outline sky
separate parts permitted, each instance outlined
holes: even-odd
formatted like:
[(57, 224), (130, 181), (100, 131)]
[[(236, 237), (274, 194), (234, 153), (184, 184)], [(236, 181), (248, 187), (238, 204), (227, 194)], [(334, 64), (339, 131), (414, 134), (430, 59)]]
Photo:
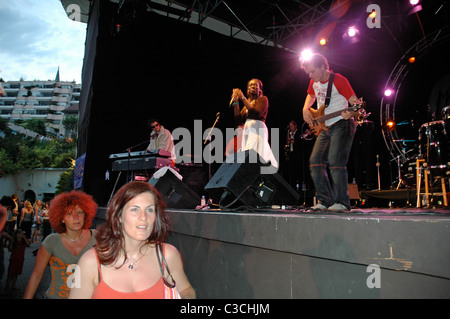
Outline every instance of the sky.
[(85, 41), (87, 24), (70, 20), (59, 0), (0, 0), (0, 77), (5, 81), (17, 81), (22, 78), (27, 81), (40, 80), (54, 80), (59, 66), (60, 70), (60, 80), (81, 83), (81, 73), (84, 55)]

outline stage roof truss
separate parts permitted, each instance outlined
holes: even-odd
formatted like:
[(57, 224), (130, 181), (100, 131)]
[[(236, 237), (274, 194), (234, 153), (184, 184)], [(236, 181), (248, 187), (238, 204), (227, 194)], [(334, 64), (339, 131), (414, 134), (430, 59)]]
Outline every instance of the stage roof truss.
[[(228, 0), (179, 0), (175, 1), (161, 0), (145, 0), (146, 9), (150, 11), (176, 19), (196, 24), (231, 37), (268, 46), (275, 46), (293, 51), (286, 41), (295, 35), (299, 36), (302, 29), (320, 23), (330, 12), (341, 5), (341, 1), (323, 0), (315, 4), (310, 5), (303, 1), (296, 0), (287, 2), (282, 1), (254, 0), (252, 10), (247, 9), (248, 2)], [(81, 12), (81, 22), (88, 23), (90, 0), (61, 0), (62, 4), (69, 17), (71, 12), (67, 12), (70, 5), (79, 5)], [(119, 5), (118, 14), (125, 5), (139, 4), (133, 0), (109, 0)], [(272, 15), (270, 23), (268, 19)]]

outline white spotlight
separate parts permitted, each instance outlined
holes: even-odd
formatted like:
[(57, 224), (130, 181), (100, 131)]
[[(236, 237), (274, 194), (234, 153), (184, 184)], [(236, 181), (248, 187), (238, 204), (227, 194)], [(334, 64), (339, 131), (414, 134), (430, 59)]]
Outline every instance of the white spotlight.
[(300, 61), (308, 61), (312, 58), (313, 54), (312, 50), (308, 49), (304, 49), (306, 50), (303, 50), (300, 57)]

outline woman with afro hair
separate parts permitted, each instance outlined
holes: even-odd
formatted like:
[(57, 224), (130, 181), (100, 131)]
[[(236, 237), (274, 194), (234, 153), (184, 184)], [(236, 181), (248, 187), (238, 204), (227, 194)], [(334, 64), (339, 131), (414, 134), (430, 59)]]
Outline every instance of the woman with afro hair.
[(77, 267), (78, 261), (82, 254), (96, 244), (95, 231), (89, 229), (96, 214), (98, 206), (91, 196), (83, 192), (74, 190), (57, 196), (50, 202), (49, 217), (50, 223), (55, 233), (46, 237), (38, 251), (33, 272), (30, 277), (25, 293), (24, 298), (28, 299), (32, 299), (41, 281), (47, 265), (49, 265), (52, 279), (51, 284), (46, 293), (46, 298), (57, 299), (66, 299), (69, 295), (71, 284), (66, 283), (68, 279), (72, 278), (73, 272)]

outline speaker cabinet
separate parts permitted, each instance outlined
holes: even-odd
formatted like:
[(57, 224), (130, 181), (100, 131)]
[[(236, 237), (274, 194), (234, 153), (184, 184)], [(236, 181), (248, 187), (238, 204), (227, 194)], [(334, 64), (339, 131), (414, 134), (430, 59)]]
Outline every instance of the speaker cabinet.
[(177, 177), (172, 171), (168, 170), (162, 176), (158, 178), (152, 177), (149, 181), (159, 192), (168, 208), (193, 209), (200, 204), (200, 197)]
[(278, 173), (264, 174), (264, 172), (269, 170), (268, 164), (263, 161), (254, 150), (249, 150), (242, 152), (237, 152), (234, 156), (232, 163), (225, 162), (219, 168), (212, 178), (204, 188), (220, 206), (231, 207), (238, 204), (254, 207), (262, 207), (272, 205), (294, 205), (298, 203), (299, 195)]

